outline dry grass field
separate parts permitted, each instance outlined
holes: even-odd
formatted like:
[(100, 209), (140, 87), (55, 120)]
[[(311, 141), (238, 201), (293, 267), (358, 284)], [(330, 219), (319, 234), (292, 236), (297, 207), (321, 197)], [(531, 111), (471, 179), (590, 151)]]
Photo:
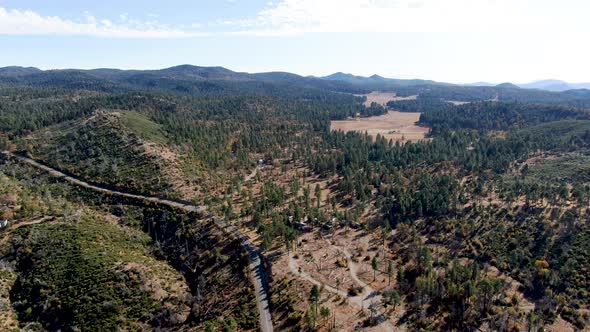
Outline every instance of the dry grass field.
[(340, 130), (345, 132), (354, 131), (363, 133), (366, 132), (371, 136), (376, 137), (378, 133), (387, 139), (392, 139), (395, 141), (418, 141), (424, 139), (429, 130), (427, 127), (422, 127), (415, 124), (419, 119), (421, 113), (413, 113), (393, 111), (389, 111), (387, 114), (379, 116), (373, 117), (333, 121), (331, 123), (331, 130), (335, 131)]
[(365, 102), (365, 106), (370, 106), (372, 102), (374, 102), (383, 106), (386, 106), (387, 102), (391, 101), (414, 100), (418, 97), (416, 95), (404, 97), (398, 97), (395, 92), (379, 92), (375, 91), (368, 94), (356, 95), (359, 96), (363, 96), (368, 98)]

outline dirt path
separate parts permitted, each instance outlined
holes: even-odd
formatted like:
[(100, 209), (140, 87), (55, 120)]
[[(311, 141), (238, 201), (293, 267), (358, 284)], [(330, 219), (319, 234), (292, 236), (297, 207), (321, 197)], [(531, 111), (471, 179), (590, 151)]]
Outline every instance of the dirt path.
[[(363, 300), (369, 300), (375, 303), (381, 303), (382, 297), (379, 292), (374, 289), (369, 285), (363, 281), (358, 277), (358, 265), (352, 260), (352, 256), (347, 249), (336, 246), (327, 241), (331, 247), (341, 252), (345, 255), (349, 269), (351, 277), (358, 285), (362, 287), (362, 292), (360, 296)], [(393, 327), (387, 322), (387, 318), (381, 313), (376, 317), (380, 323), (384, 323), (384, 326), (389, 330), (393, 330)]]
[[(301, 269), (293, 255), (289, 255), (289, 270), (295, 275), (317, 286), (322, 286), (327, 290), (344, 298), (347, 298), (350, 304), (361, 310), (368, 308), (372, 303), (379, 304), (381, 303), (382, 297), (380, 294), (368, 285), (358, 278), (357, 272), (358, 270), (358, 265), (352, 261), (350, 253), (346, 250), (330, 244), (331, 246), (345, 255), (347, 259), (349, 270), (352, 280), (362, 288), (362, 293), (356, 296), (351, 296), (345, 292), (335, 288), (332, 286), (322, 283)], [(378, 324), (382, 331), (395, 331), (394, 327), (387, 321), (387, 319), (383, 313), (379, 312), (376, 317)]]
[[(245, 251), (249, 254), (250, 266), (252, 280), (255, 290), (260, 320), (260, 330), (264, 332), (272, 332), (273, 328), (270, 311), (268, 288), (268, 284), (261, 254), (260, 249), (235, 227), (220, 219), (214, 218), (214, 223), (223, 230), (233, 236), (237, 237), (240, 241)], [(51, 175), (65, 180), (76, 185), (96, 191), (118, 196), (157, 203), (181, 209), (187, 212), (194, 212), (203, 214), (208, 208), (207, 206), (196, 206), (162, 198), (131, 194), (112, 190), (90, 184), (86, 182), (67, 175), (57, 170), (42, 164), (34, 160), (22, 156), (16, 155), (8, 151), (2, 151), (7, 157), (11, 157), (45, 171)]]
[[(352, 256), (348, 250), (339, 247), (332, 244), (330, 244), (331, 247), (341, 252), (345, 255), (349, 269), (351, 277), (357, 284), (363, 288), (362, 296), (367, 297), (373, 294), (379, 293), (369, 285), (363, 281), (358, 277), (358, 265), (352, 260)], [(381, 301), (381, 295), (375, 295), (376, 300)]]
[(52, 216), (46, 216), (33, 220), (16, 223), (13, 224), (8, 227), (9, 230), (12, 230), (17, 229), (23, 226), (39, 224), (48, 220), (52, 220), (56, 218)]
[(256, 167), (252, 172), (252, 173), (244, 177), (244, 182), (248, 182), (252, 180), (257, 174), (258, 172), (261, 168), (261, 166), (256, 166)]
[(11, 231), (19, 228), (25, 226), (39, 224), (46, 221), (55, 219), (55, 217), (51, 216), (45, 216), (38, 219), (27, 221), (12, 224), (7, 227), (8, 228), (4, 230), (5, 235), (0, 241), (0, 247), (1, 247), (8, 241), (10, 237), (8, 233), (6, 232)]
[(184, 210), (188, 212), (204, 213), (208, 208), (205, 206), (195, 206), (176, 201), (160, 198), (127, 193), (112, 190), (97, 186), (67, 175), (57, 170), (42, 164), (32, 159), (17, 155), (4, 150), (3, 154), (43, 170), (55, 177), (62, 178), (70, 183), (96, 191), (139, 200), (143, 200), (166, 205)]
[(289, 257), (289, 268), (292, 273), (301, 278), (317, 286), (322, 286), (330, 292), (349, 299), (349, 301), (354, 302), (360, 309), (361, 305), (359, 301), (361, 297), (359, 296), (354, 297), (350, 297), (346, 292), (339, 290), (327, 284), (323, 284), (319, 281), (314, 278), (306, 272), (300, 268), (295, 258), (291, 254)]

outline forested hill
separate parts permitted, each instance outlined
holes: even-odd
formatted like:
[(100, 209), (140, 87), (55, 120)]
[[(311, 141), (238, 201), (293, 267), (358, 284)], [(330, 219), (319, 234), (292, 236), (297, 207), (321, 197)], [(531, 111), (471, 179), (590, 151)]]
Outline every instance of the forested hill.
[(367, 92), (367, 89), (344, 82), (323, 80), (318, 78), (304, 77), (294, 74), (279, 72), (275, 72), (252, 74), (236, 72), (220, 67), (202, 67), (187, 65), (183, 65), (159, 70), (128, 70), (106, 69), (82, 70), (71, 69), (67, 70), (53, 70), (43, 71), (32, 68), (8, 67), (0, 68), (0, 85), (9, 86), (54, 87), (69, 89), (82, 89), (107, 92), (130, 90), (156, 90), (187, 94), (255, 93), (285, 94), (289, 91), (315, 89), (344, 92), (357, 93)]
[(457, 85), (426, 80), (413, 80), (391, 79), (379, 76), (363, 77), (339, 73), (320, 78), (311, 76), (305, 77), (287, 72), (249, 73), (237, 72), (221, 67), (203, 67), (188, 65), (182, 65), (159, 70), (129, 70), (107, 69), (77, 70), (76, 69), (43, 71), (36, 68), (12, 67), (0, 68), (0, 86), (9, 86), (48, 87), (75, 90), (80, 89), (103, 92), (116, 92), (138, 90), (163, 91), (184, 94), (203, 94), (248, 93), (297, 96), (304, 97), (312, 91), (329, 91), (361, 94), (376, 90), (387, 91), (395, 91), (398, 96), (418, 95), (423, 98), (463, 101), (482, 101), (489, 100), (563, 104), (587, 107), (590, 103), (590, 91), (582, 89), (556, 92), (533, 89), (523, 89), (511, 84), (503, 84), (495, 86), (471, 86)]
[(456, 106), (448, 104), (443, 106), (425, 107), (420, 117), (420, 123), (430, 127), (433, 133), (439, 133), (451, 129), (499, 130), (517, 129), (532, 126), (543, 123), (567, 119), (586, 120), (590, 119), (590, 111), (566, 106), (513, 103), (485, 102), (480, 102)]

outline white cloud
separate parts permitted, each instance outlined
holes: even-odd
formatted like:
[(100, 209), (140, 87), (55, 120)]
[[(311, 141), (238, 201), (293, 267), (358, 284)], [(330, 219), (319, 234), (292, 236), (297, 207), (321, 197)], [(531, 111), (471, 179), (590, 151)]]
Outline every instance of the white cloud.
[(375, 33), (432, 32), (471, 33), (486, 32), (501, 34), (516, 32), (559, 33), (583, 37), (590, 33), (590, 24), (585, 15), (590, 11), (590, 0), (562, 0), (558, 3), (553, 0), (279, 0), (268, 2), (254, 17), (233, 17), (229, 19), (221, 17), (208, 22), (187, 24), (167, 25), (158, 22), (158, 14), (148, 14), (149, 21), (135, 20), (126, 13), (120, 14), (116, 21), (97, 18), (85, 12), (82, 21), (75, 21), (56, 16), (44, 16), (34, 11), (0, 8), (0, 35), (54, 35), (93, 36), (109, 38), (182, 38), (218, 35), (282, 36), (310, 33)]
[(55, 16), (43, 16), (33, 11), (27, 10), (23, 11), (14, 9), (10, 10), (0, 7), (0, 35), (59, 35), (82, 36), (92, 36), (110, 38), (178, 38), (197, 37), (206, 35), (205, 33), (191, 30), (186, 30), (161, 24), (155, 21), (148, 22), (130, 19), (127, 14), (121, 15), (121, 22), (117, 23), (106, 19), (98, 19), (88, 13), (85, 13), (85, 22), (76, 22)]
[(285, 35), (326, 32), (444, 32), (508, 32), (516, 30), (547, 31), (557, 28), (565, 31), (583, 28), (589, 30), (584, 17), (579, 14), (589, 5), (583, 0), (565, 0), (559, 3), (549, 0), (282, 0), (274, 3), (270, 3), (253, 19), (236, 28), (236, 34), (266, 35)]

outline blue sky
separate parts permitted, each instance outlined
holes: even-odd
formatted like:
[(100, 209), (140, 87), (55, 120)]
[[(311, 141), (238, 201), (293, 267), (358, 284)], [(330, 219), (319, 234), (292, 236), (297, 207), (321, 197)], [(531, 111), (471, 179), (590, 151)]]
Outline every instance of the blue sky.
[(324, 75), (339, 71), (363, 75), (379, 74), (387, 77), (431, 79), (452, 82), (495, 81), (525, 82), (539, 79), (554, 78), (577, 82), (590, 81), (590, 45), (587, 41), (590, 31), (590, 2), (583, 0), (364, 0), (218, 0), (214, 1), (196, 0), (91, 1), (71, 0), (0, 0), (0, 66), (14, 65), (35, 66), (42, 68), (160, 68), (187, 63), (206, 66), (220, 65), (240, 72), (289, 71), (304, 75)]

